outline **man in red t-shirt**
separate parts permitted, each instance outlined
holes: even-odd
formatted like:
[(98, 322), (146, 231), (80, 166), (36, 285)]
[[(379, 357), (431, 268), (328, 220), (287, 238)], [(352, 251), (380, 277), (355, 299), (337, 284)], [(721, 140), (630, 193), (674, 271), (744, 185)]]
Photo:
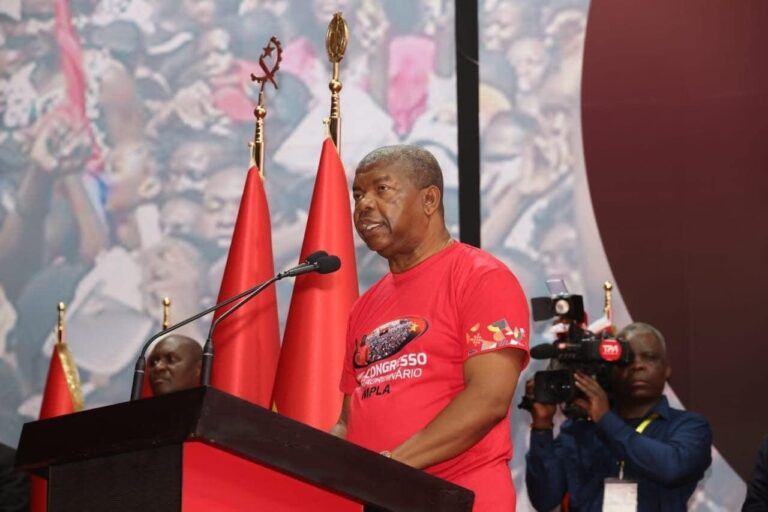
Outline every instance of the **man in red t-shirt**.
[(505, 265), (484, 251), (453, 241), (445, 226), (442, 201), (442, 174), (438, 163), (429, 152), (414, 146), (391, 146), (372, 151), (358, 165), (353, 186), (355, 227), (369, 248), (388, 260), (390, 271), (361, 297), (351, 311), (347, 337), (347, 350), (340, 387), (345, 396), (339, 421), (331, 432), (350, 441), (475, 491), (475, 511), (515, 511), (515, 494), (508, 463), (512, 455), (508, 417), (511, 401), (521, 372), (528, 361), (528, 311), (526, 299), (518, 281)]

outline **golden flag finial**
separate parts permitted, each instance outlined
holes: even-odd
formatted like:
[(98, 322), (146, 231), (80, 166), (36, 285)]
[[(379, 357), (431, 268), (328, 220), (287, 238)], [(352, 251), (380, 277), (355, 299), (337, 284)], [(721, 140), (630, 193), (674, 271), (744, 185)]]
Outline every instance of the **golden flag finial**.
[(613, 286), (610, 281), (605, 281), (603, 285), (604, 291), (604, 313), (606, 317), (612, 322), (612, 292)]
[(167, 329), (170, 325), (170, 313), (171, 299), (168, 297), (164, 297), (162, 302), (163, 306), (163, 313), (162, 328), (163, 330)]
[(66, 308), (65, 303), (59, 302), (57, 306), (58, 315), (56, 331), (57, 335), (57, 343), (64, 343), (64, 320)]
[(67, 387), (70, 393), (74, 411), (82, 410), (84, 406), (84, 400), (81, 388), (79, 374), (70, 351), (65, 341), (64, 330), (65, 332), (64, 322), (66, 307), (64, 302), (59, 302), (57, 306), (58, 317), (56, 330), (57, 336), (57, 342), (54, 348), (54, 357), (58, 357), (63, 371)]
[(273, 35), (263, 49), (258, 62), (263, 74), (258, 76), (251, 72), (251, 80), (256, 82), (260, 85), (258, 100), (258, 104), (254, 111), (254, 115), (256, 119), (254, 138), (250, 145), (251, 167), (256, 166), (259, 170), (260, 176), (264, 176), (265, 147), (264, 128), (264, 120), (267, 114), (265, 103), (264, 88), (267, 82), (272, 83), (276, 90), (278, 86), (275, 75), (279, 69), (282, 58), (283, 49), (279, 40)]
[(330, 113), (328, 121), (331, 138), (340, 154), (341, 119), (340, 112), (340, 92), (343, 86), (340, 80), (340, 63), (344, 56), (347, 46), (349, 38), (349, 33), (347, 24), (341, 12), (336, 12), (328, 26), (326, 34), (326, 48), (329, 60), (332, 65), (332, 77), (329, 83), (329, 88), (331, 92), (331, 104)]

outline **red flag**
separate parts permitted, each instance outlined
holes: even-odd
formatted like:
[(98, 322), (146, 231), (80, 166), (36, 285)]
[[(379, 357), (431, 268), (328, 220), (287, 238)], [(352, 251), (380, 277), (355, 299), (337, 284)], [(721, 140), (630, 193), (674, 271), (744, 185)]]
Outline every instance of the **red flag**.
[[(44, 419), (75, 412), (83, 409), (84, 402), (80, 386), (79, 376), (73, 359), (66, 343), (58, 342), (54, 347), (50, 365), (39, 418)], [(31, 494), (30, 511), (35, 512), (45, 512), (47, 508), (47, 481), (41, 477), (31, 476)]]
[(53, 112), (58, 113), (63, 112), (74, 126), (80, 127), (84, 125), (91, 140), (91, 156), (85, 168), (92, 174), (98, 174), (103, 166), (101, 150), (95, 138), (92, 127), (86, 116), (86, 80), (83, 53), (79, 38), (73, 25), (69, 0), (55, 0), (55, 23), (54, 28), (56, 40), (60, 51), (59, 60), (66, 87), (66, 100)]
[[(269, 406), (280, 347), (276, 293), (273, 285), (219, 324), (214, 334), (215, 353), (212, 380), (213, 386), (244, 399), (265, 407)], [(220, 302), (274, 276), (269, 210), (263, 184), (263, 177), (254, 165), (249, 169), (219, 294)], [(225, 312), (229, 307), (217, 311), (216, 318)]]
[(358, 289), (348, 185), (344, 169), (335, 146), (329, 138), (323, 146), (301, 253), (300, 261), (313, 252), (323, 250), (340, 257), (342, 264), (339, 271), (328, 275), (308, 274), (297, 277), (294, 287), (285, 331), (273, 398), (273, 405), (279, 413), (323, 430), (328, 430), (337, 420), (342, 400), (339, 384), (345, 350), (345, 338), (349, 312), (358, 295)]
[(69, 0), (55, 0), (55, 35), (60, 51), (60, 60), (61, 70), (64, 76), (67, 94), (67, 105), (73, 122), (79, 123), (85, 121), (86, 115), (85, 95), (86, 83), (83, 62), (83, 54), (79, 39), (72, 24)]

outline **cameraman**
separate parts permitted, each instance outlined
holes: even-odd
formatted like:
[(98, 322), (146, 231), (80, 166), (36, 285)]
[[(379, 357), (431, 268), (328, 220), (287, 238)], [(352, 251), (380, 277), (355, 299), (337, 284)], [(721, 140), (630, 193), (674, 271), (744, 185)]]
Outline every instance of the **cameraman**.
[(580, 372), (575, 373), (576, 385), (586, 397), (573, 402), (586, 411), (591, 421), (565, 420), (557, 438), (553, 438), (553, 419), (556, 406), (533, 402), (530, 447), (527, 457), (526, 480), (530, 501), (537, 510), (550, 510), (559, 505), (566, 496), (571, 512), (602, 510), (606, 478), (621, 478), (626, 482), (637, 482), (637, 511), (683, 511), (698, 482), (711, 463), (712, 431), (706, 419), (695, 413), (671, 408), (663, 394), (665, 383), (671, 374), (663, 335), (651, 325), (637, 322), (623, 328), (618, 337), (629, 342), (634, 354), (633, 362), (626, 367), (614, 369), (613, 384), (615, 399), (612, 407), (606, 393), (594, 379)]

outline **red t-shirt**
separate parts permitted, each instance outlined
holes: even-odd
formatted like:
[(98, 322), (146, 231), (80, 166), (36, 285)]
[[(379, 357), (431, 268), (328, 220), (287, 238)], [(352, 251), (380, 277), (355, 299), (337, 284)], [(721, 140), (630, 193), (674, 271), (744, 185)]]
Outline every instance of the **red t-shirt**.
[[(428, 424), (464, 389), (463, 363), (475, 354), (512, 347), (528, 352), (529, 313), (525, 296), (517, 280), (506, 266), (488, 253), (461, 243), (454, 244), (405, 272), (386, 275), (358, 299), (351, 312), (347, 336), (347, 348), (340, 388), (346, 394), (351, 396), (347, 440), (375, 451), (392, 450)], [(475, 491), (475, 511), (515, 510), (515, 496), (508, 464), (512, 456), (509, 420), (500, 422), (478, 443), (460, 455), (426, 469), (430, 473)]]

